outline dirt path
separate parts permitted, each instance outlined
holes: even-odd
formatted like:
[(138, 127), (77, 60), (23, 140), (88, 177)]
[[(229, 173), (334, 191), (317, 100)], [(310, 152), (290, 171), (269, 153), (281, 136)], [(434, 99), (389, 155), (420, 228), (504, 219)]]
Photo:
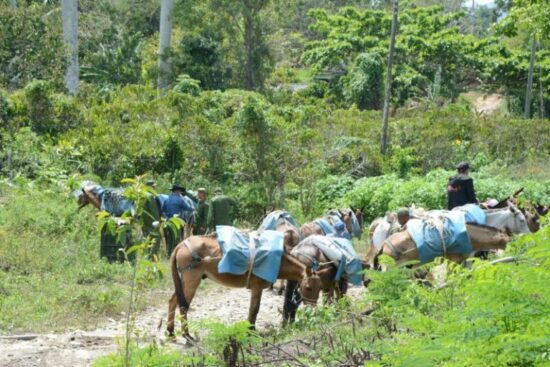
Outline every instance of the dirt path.
[[(90, 331), (74, 331), (58, 334), (47, 334), (0, 337), (0, 363), (1, 367), (86, 366), (99, 357), (116, 350), (115, 338), (124, 335), (124, 316), (119, 320), (110, 319), (105, 324), (98, 328)], [(199, 290), (191, 306), (189, 318), (193, 320), (204, 318), (217, 318), (226, 322), (230, 323), (246, 319), (248, 314), (249, 291), (245, 289), (235, 289), (225, 288), (209, 282), (206, 288)], [(166, 341), (164, 333), (167, 308), (167, 304), (162, 304), (157, 307), (153, 307), (138, 316), (136, 320), (137, 327), (146, 335), (148, 340), (156, 339), (162, 343)], [(283, 298), (265, 290), (257, 323), (259, 330), (278, 326), (281, 320), (280, 308), (282, 310)], [(180, 337), (175, 343), (175, 346), (185, 347)], [(169, 299), (169, 294), (167, 293), (158, 298)]]

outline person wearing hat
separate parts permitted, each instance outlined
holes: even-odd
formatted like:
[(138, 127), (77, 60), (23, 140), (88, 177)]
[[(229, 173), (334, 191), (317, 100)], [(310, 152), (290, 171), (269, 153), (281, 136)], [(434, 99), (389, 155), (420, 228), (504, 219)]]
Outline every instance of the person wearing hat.
[(469, 164), (466, 162), (462, 162), (457, 165), (457, 174), (449, 179), (447, 187), (448, 203), (448, 210), (451, 210), (456, 207), (471, 203), (478, 203), (475, 193), (473, 179), (469, 176), (470, 168)]
[[(177, 216), (185, 220), (194, 209), (184, 198), (186, 190), (182, 185), (174, 184), (171, 188), (171, 193), (163, 204), (163, 214), (165, 218), (169, 219), (175, 216)], [(183, 227), (176, 233), (169, 228), (166, 228), (165, 233), (167, 252), (169, 256), (173, 250), (182, 239), (184, 238)]]
[(232, 226), (237, 206), (237, 202), (233, 199), (223, 194), (222, 188), (217, 187), (214, 192), (215, 194), (214, 198), (210, 201), (210, 209), (208, 217), (208, 229), (214, 231), (217, 225), (227, 225)]
[(196, 209), (197, 212), (195, 224), (195, 234), (202, 235), (206, 234), (208, 222), (208, 218), (210, 206), (207, 200), (207, 190), (204, 188), (200, 188), (197, 190), (198, 196), (198, 201)]

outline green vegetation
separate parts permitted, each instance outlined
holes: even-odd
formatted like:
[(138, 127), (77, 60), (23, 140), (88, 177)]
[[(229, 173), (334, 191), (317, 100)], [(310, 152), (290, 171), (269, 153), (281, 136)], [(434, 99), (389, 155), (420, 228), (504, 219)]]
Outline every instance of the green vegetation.
[(1, 182), (0, 239), (0, 329), (6, 332), (30, 330), (61, 330), (69, 326), (88, 327), (101, 317), (117, 315), (122, 311), (128, 288), (127, 284), (131, 267), (109, 264), (99, 259), (99, 240), (96, 220), (89, 212), (77, 214), (74, 200), (64, 188), (54, 186), (44, 187), (31, 183), (20, 182), (16, 188)]
[[(68, 16), (62, 1), (2, 0), (0, 4), (0, 331), (6, 333), (80, 327), (126, 311), (129, 334), (133, 332), (132, 319), (151, 286), (168, 289), (161, 264), (146, 258), (147, 238), (141, 238), (140, 215), (126, 218), (131, 223), (125, 227), (142, 244), (134, 249), (135, 264), (111, 264), (99, 259), (99, 226), (112, 222), (88, 209), (78, 210), (70, 192), (77, 180), (92, 179), (106, 186), (127, 186), (130, 197), (140, 200), (147, 193), (141, 182), (144, 177), (156, 179), (162, 193), (175, 181), (189, 188), (220, 186), (238, 201), (238, 225), (255, 228), (261, 216), (273, 208), (287, 208), (301, 223), (323, 214), (328, 207), (351, 206), (364, 209), (367, 221), (405, 204), (437, 209), (445, 206), (445, 185), (457, 162), (470, 161), (479, 199), (504, 198), (521, 187), (526, 188), (519, 200), (550, 204), (550, 80), (550, 4), (539, 0), (497, 0), (493, 8), (478, 6), (472, 10), (461, 0), (400, 1), (399, 21), (392, 75), (388, 153), (380, 154), (383, 97), (390, 29), (392, 0), (237, 0), (173, 1), (170, 47), (159, 56), (160, 3), (146, 0), (78, 0), (78, 29), (79, 93), (68, 95), (64, 76), (70, 63), (63, 26)], [(215, 321), (199, 327), (209, 329), (200, 346), (184, 356), (157, 345), (142, 346), (123, 340), (130, 355), (110, 355), (96, 365), (218, 365), (229, 358), (267, 363), (328, 366), (346, 363), (381, 365), (514, 365), (529, 366), (549, 364), (548, 226), (536, 234), (518, 238), (507, 251), (520, 259), (513, 265), (476, 262), (472, 271), (451, 266), (446, 286), (431, 288), (410, 280), (409, 270), (391, 267), (388, 273), (368, 274), (375, 280), (360, 301), (302, 311), (295, 327), (271, 334), (247, 334), (245, 323), (225, 327)], [(282, 362), (268, 361), (268, 355), (282, 348), (292, 356)], [(161, 78), (168, 87), (159, 90)], [(369, 317), (361, 313), (374, 308)]]

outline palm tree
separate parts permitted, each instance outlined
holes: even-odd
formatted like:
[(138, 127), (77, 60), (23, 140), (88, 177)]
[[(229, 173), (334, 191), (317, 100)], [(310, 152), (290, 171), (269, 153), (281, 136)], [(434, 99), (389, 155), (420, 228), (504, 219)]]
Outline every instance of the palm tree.
[(157, 87), (159, 91), (167, 87), (168, 83), (167, 77), (170, 71), (170, 67), (166, 59), (166, 54), (171, 42), (172, 20), (172, 13), (174, 6), (174, 0), (162, 0), (161, 4), (160, 25), (159, 59), (158, 61), (159, 73), (157, 83)]
[(68, 64), (65, 75), (65, 84), (67, 89), (70, 94), (74, 95), (78, 94), (79, 88), (79, 70), (78, 47), (78, 0), (61, 0), (62, 10), (63, 34), (68, 50)]

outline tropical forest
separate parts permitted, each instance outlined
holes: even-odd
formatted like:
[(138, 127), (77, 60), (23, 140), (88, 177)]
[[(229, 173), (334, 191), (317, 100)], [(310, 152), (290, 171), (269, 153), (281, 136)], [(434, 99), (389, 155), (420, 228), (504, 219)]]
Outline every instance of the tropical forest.
[(482, 366), (550, 367), (550, 0), (0, 0), (0, 366), (191, 367)]

